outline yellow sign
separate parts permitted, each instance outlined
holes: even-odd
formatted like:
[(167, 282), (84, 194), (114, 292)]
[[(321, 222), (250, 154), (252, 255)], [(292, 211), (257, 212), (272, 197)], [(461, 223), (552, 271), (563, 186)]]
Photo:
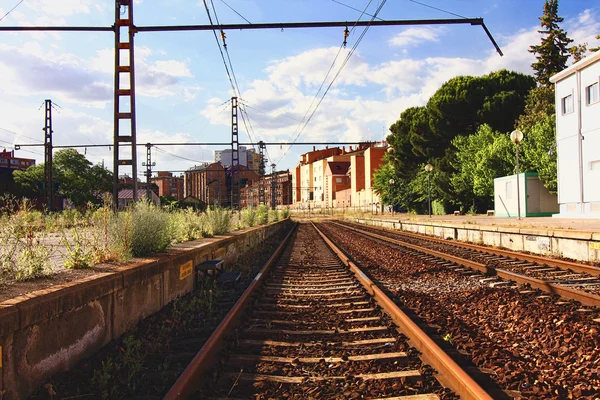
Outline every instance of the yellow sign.
[(593, 249), (600, 250), (600, 242), (591, 242), (590, 245), (590, 249)]
[(193, 265), (192, 261), (189, 261), (184, 264), (180, 266), (180, 280), (182, 280), (186, 278), (191, 275), (192, 275), (193, 271)]

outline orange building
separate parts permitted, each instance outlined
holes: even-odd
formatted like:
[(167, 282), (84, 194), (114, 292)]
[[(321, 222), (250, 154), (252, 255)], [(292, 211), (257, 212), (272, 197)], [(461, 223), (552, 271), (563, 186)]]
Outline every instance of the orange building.
[(200, 166), (196, 166), (185, 172), (184, 177), (183, 189), (184, 191), (183, 198), (193, 197), (207, 204), (215, 204), (221, 206), (228, 202), (227, 181), (226, 170), (219, 161), (214, 163), (207, 163)]
[(158, 186), (159, 192), (159, 196), (163, 196), (165, 197), (170, 196), (178, 201), (184, 198), (184, 177), (174, 177), (172, 173), (169, 172), (159, 171), (157, 177), (153, 177), (151, 181)]
[(14, 157), (14, 150), (10, 151), (4, 149), (0, 154), (0, 167), (14, 169), (24, 170), (31, 166), (35, 165), (35, 160), (33, 159), (22, 158)]
[[(292, 174), (287, 170), (264, 176), (265, 204), (272, 208), (273, 204), (275, 207), (291, 205), (293, 203), (292, 194)], [(240, 193), (240, 202), (242, 208), (251, 207), (255, 207), (259, 205), (259, 192), (260, 182), (257, 180), (250, 184), (241, 188)]]

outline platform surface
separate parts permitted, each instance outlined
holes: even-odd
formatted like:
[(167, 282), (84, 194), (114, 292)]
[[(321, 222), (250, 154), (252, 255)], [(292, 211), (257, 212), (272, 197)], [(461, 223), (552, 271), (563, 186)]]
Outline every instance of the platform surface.
[(391, 215), (387, 213), (378, 215), (364, 214), (363, 218), (399, 220), (403, 222), (426, 223), (445, 223), (468, 226), (488, 226), (553, 230), (567, 230), (600, 232), (600, 218), (595, 218), (585, 219), (579, 218), (575, 219), (544, 217), (530, 217), (518, 219), (516, 218), (496, 217), (481, 215), (432, 215), (431, 218), (426, 215), (419, 215), (399, 214)]

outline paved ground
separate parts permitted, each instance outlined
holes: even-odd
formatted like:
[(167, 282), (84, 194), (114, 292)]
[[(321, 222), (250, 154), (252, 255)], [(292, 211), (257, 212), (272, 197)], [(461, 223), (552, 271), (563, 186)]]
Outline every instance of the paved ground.
[(441, 216), (437, 215), (430, 218), (427, 216), (417, 215), (397, 214), (393, 216), (388, 214), (382, 215), (367, 215), (365, 217), (392, 219), (406, 221), (410, 221), (429, 222), (427, 221), (442, 222), (469, 225), (496, 226), (529, 228), (550, 229), (559, 229), (589, 231), (600, 231), (600, 218), (592, 219), (572, 219), (545, 217), (536, 217), (522, 218), (520, 221), (515, 218), (491, 217), (480, 215), (479, 216), (465, 215), (458, 216), (450, 215)]

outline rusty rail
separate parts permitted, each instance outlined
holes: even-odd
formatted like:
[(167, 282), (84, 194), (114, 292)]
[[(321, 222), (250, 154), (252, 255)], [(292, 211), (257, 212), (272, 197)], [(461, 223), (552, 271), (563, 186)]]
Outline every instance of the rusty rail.
[(438, 243), (483, 252), (489, 254), (512, 258), (524, 261), (532, 262), (538, 264), (542, 264), (563, 269), (569, 269), (576, 272), (585, 273), (596, 276), (600, 276), (600, 268), (594, 266), (563, 260), (508, 250), (481, 246), (474, 244), (454, 241), (451, 243), (444, 239), (416, 233), (412, 232), (391, 230), (386, 228), (370, 226), (370, 227), (401, 236), (402, 235), (418, 239), (427, 240)]
[(421, 352), (426, 362), (436, 369), (446, 378), (444, 382), (463, 399), (493, 399), (490, 395), (482, 388), (459, 366), (426, 334), (357, 266), (323, 233), (313, 224), (319, 234), (331, 248), (350, 269), (365, 288), (379, 304), (401, 328)]
[(166, 395), (162, 400), (172, 400), (189, 398), (198, 387), (201, 382), (199, 377), (214, 365), (217, 353), (223, 348), (225, 335), (230, 332), (235, 325), (238, 318), (248, 304), (252, 296), (262, 283), (266, 274), (282, 252), (292, 235), (297, 225), (296, 223), (293, 228), (278, 247), (239, 299), (216, 329), (191, 362), (186, 368)]
[[(491, 267), (481, 263), (448, 254), (416, 245), (408, 243), (346, 225), (336, 224), (346, 229), (355, 231), (367, 236), (431, 255), (438, 258), (478, 270), (489, 276), (496, 276), (522, 284), (527, 284), (535, 288), (551, 293), (555, 293), (564, 298), (573, 299), (578, 301), (585, 305), (592, 306), (600, 306), (600, 296), (590, 293), (566, 287), (559, 284), (551, 283), (540, 279), (534, 278), (497, 268)], [(430, 238), (425, 238), (418, 236), (414, 237), (425, 240)]]

